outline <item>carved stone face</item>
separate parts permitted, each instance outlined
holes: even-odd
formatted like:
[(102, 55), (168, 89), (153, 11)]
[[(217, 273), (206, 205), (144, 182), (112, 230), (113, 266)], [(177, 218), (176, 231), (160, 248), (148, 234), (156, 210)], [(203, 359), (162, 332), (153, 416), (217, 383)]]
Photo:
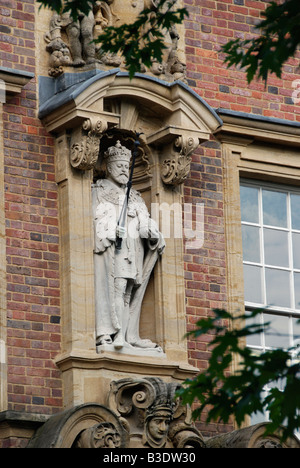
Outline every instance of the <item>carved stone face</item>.
[(113, 181), (118, 185), (126, 185), (128, 181), (129, 177), (129, 163), (126, 161), (120, 160), (116, 160), (118, 161), (112, 161), (107, 164), (107, 178)]
[(155, 413), (148, 421), (146, 430), (147, 434), (147, 440), (150, 446), (155, 447), (162, 447), (166, 442), (170, 424), (171, 420), (171, 415), (169, 411), (160, 410)]

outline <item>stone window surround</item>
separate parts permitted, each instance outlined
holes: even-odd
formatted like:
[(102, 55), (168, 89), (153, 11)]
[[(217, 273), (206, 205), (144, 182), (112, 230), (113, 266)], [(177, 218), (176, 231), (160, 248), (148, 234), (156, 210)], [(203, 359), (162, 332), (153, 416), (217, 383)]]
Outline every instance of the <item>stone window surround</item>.
[(215, 136), (221, 143), (224, 174), (224, 188), (225, 224), (227, 271), (228, 311), (234, 314), (245, 311), (244, 298), (243, 265), (242, 232), (240, 200), (240, 182), (241, 178), (294, 186), (300, 186), (300, 123), (246, 114), (218, 108), (217, 112), (223, 121), (223, 126)]

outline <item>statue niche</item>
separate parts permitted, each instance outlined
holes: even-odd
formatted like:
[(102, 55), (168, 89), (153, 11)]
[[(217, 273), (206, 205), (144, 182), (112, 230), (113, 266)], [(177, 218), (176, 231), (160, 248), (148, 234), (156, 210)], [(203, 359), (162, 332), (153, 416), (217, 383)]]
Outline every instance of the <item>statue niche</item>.
[(106, 171), (106, 176), (97, 180), (93, 185), (94, 253), (95, 281), (96, 335), (96, 343), (98, 351), (102, 349), (123, 350), (147, 350), (162, 354), (162, 349), (155, 343), (148, 339), (141, 339), (139, 335), (139, 326), (142, 303), (151, 273), (159, 257), (163, 252), (165, 245), (163, 237), (155, 221), (151, 219), (145, 203), (139, 192), (128, 188), (130, 161), (132, 157), (132, 151), (117, 141), (115, 145), (109, 147), (104, 153), (104, 163)]

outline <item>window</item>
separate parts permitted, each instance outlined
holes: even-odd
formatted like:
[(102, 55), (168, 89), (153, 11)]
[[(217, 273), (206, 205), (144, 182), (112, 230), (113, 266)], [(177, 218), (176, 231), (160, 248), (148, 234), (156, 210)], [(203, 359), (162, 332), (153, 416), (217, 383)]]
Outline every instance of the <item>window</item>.
[(261, 344), (264, 347), (285, 347), (293, 346), (295, 340), (300, 338), (300, 327), (296, 325), (297, 317), (300, 317), (300, 191), (269, 185), (258, 185), (248, 182), (241, 182), (241, 203), (245, 297), (245, 303), (247, 308), (265, 308), (269, 310), (263, 316), (267, 315), (267, 321), (271, 321), (274, 336), (267, 336)]
[(242, 226), (245, 303), (246, 309), (260, 308), (264, 309), (260, 316), (261, 324), (270, 323), (270, 327), (258, 336), (250, 337), (247, 344), (257, 352), (273, 348), (288, 348), (299, 343), (300, 335), (300, 325), (296, 322), (300, 317), (300, 190), (269, 184), (260, 184), (249, 181), (242, 181), (240, 188)]

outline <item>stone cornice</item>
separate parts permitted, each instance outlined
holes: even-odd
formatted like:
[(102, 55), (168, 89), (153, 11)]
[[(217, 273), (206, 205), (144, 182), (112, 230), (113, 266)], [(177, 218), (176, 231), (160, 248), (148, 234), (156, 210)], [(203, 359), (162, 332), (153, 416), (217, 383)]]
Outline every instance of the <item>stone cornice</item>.
[(216, 131), (215, 136), (220, 142), (229, 142), (233, 143), (235, 141), (243, 145), (243, 141), (247, 145), (255, 141), (258, 142), (265, 142), (277, 144), (282, 144), (296, 147), (300, 146), (300, 122), (297, 122), (285, 120), (238, 112), (231, 111), (226, 109), (217, 109), (218, 115), (222, 118), (223, 126)]
[(34, 74), (29, 72), (2, 67), (0, 67), (0, 78), (5, 84), (5, 91), (9, 94), (19, 94), (24, 86), (32, 79), (34, 78)]

